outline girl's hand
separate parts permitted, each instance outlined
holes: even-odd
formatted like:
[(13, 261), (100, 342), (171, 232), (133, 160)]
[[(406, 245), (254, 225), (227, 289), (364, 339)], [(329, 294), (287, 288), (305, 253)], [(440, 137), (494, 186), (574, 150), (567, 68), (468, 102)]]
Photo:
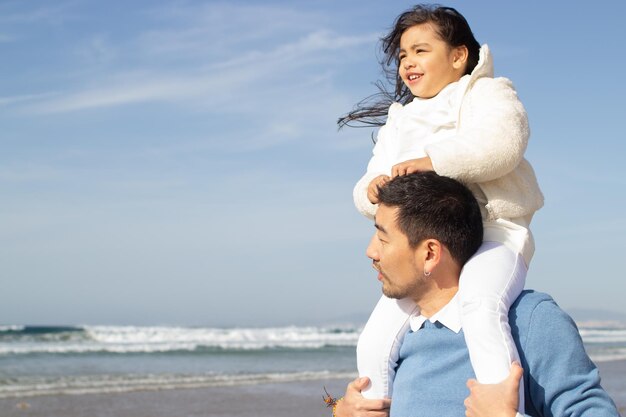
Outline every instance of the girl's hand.
[(378, 187), (381, 187), (392, 178), (387, 175), (379, 175), (372, 180), (369, 185), (367, 191), (367, 196), (369, 200), (372, 204), (377, 204), (379, 200), (378, 199)]
[(392, 177), (395, 178), (395, 177), (409, 174), (417, 172), (428, 171), (434, 171), (430, 157), (424, 157), (422, 158), (414, 159), (410, 160), (397, 164), (392, 167)]
[(519, 397), (519, 386), (520, 380), (523, 374), (523, 370), (518, 363), (514, 363), (511, 367), (511, 371), (508, 377), (503, 381), (497, 384), (481, 384), (473, 379), (468, 380), (467, 385), (470, 391), (470, 395), (464, 402), (467, 417), (501, 417), (516, 416), (518, 407)]
[(348, 385), (346, 392), (342, 400), (338, 402), (335, 411), (335, 417), (388, 417), (391, 400), (386, 398), (377, 400), (365, 399), (360, 392), (370, 384), (369, 378), (364, 377), (362, 378), (357, 378)]

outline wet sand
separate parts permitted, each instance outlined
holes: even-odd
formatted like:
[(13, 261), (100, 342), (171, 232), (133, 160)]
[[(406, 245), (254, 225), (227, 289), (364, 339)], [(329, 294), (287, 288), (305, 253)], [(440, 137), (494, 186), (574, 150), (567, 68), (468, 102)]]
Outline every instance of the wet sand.
[(67, 395), (45, 396), (16, 399), (0, 399), (0, 416), (5, 417), (197, 417), (203, 416), (220, 417), (315, 417), (330, 415), (322, 400), (324, 385), (333, 395), (340, 396), (345, 390), (348, 380), (313, 381), (220, 387), (106, 394)]
[[(326, 409), (322, 399), (324, 385), (333, 395), (340, 396), (349, 380), (336, 380), (312, 381), (240, 386), (107, 394), (68, 395), (46, 396), (14, 399), (0, 399), (0, 416), (5, 417), (208, 417), (310, 417), (330, 416), (330, 410)], [(622, 415), (626, 415), (626, 361), (598, 363), (604, 387), (614, 399)]]

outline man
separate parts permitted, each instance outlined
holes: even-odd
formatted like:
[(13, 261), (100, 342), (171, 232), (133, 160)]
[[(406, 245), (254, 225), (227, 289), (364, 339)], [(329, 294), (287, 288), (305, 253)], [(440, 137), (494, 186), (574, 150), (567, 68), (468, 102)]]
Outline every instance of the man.
[[(428, 171), (394, 178), (380, 189), (378, 210), (375, 221), (376, 231), (367, 250), (367, 256), (372, 259), (385, 295), (392, 298), (410, 297), (419, 307), (419, 315), (411, 317), (411, 328), (404, 338), (394, 382), (392, 400), (367, 400), (359, 392), (367, 386), (367, 378), (357, 379), (349, 385), (344, 398), (336, 407), (336, 417), (419, 417), (464, 416), (478, 417), (487, 416), (515, 416), (517, 412), (517, 385), (523, 371), (517, 366), (512, 367), (511, 376), (500, 384), (489, 386), (476, 383), (461, 328), (460, 313), (456, 300), (459, 276), (467, 250), (475, 251), (482, 241), (482, 222), (477, 203), (468, 189), (456, 181)], [(519, 351), (523, 369), (526, 414), (532, 416), (619, 416), (615, 405), (601, 386), (597, 369), (586, 354), (575, 324), (548, 295), (525, 290), (510, 309), (509, 319), (513, 337)], [(469, 386), (472, 394), (466, 401)]]

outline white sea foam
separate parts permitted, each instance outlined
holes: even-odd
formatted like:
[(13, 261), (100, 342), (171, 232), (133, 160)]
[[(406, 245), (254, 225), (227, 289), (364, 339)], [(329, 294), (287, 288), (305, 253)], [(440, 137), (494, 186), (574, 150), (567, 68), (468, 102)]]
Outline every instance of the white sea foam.
[(92, 352), (123, 353), (150, 353), (180, 351), (195, 351), (201, 349), (247, 350), (275, 348), (316, 349), (326, 346), (355, 346), (360, 329), (354, 328), (285, 327), (269, 328), (226, 328), (145, 327), (125, 326), (85, 326), (83, 332), (59, 333), (43, 335), (31, 335), (0, 342), (0, 355), (15, 355), (35, 353), (88, 353)]
[(15, 331), (22, 331), (24, 328), (24, 326), (20, 325), (0, 325), (0, 332)]
[[(23, 326), (0, 326), (7, 334), (0, 339), (0, 356), (18, 356), (32, 354), (64, 354), (77, 355), (93, 353), (128, 354), (143, 354), (177, 352), (200, 352), (250, 350), (283, 349), (315, 350), (325, 347), (351, 347), (356, 346), (360, 329), (356, 327), (333, 328), (327, 327), (221, 328), (200, 328), (153, 326), (149, 327), (129, 326), (86, 326), (82, 328), (70, 328), (65, 332), (63, 327), (47, 333), (40, 328), (35, 332)], [(626, 359), (626, 328), (588, 327), (580, 327), (580, 333), (592, 359), (597, 362)]]
[(626, 360), (626, 348), (607, 348), (609, 349), (604, 349), (597, 351), (593, 351), (589, 352), (589, 355), (593, 361), (597, 363), (600, 362), (615, 361), (622, 360)]
[(578, 330), (585, 343), (593, 344), (600, 343), (626, 343), (626, 329), (602, 329), (582, 328)]

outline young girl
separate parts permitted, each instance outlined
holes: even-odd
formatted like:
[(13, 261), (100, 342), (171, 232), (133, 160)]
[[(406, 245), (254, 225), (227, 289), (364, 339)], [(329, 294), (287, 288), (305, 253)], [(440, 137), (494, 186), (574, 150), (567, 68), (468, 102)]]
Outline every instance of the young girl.
[[(460, 278), (458, 297), (461, 308), (462, 326), (475, 374), (481, 383), (496, 383), (506, 378), (512, 362), (519, 359), (507, 319), (508, 309), (523, 289), (528, 265), (534, 252), (534, 244), (528, 226), (533, 215), (543, 204), (543, 198), (531, 166), (523, 157), (529, 135), (526, 113), (510, 81), (504, 78), (493, 78), (493, 67), (488, 47), (479, 45), (464, 17), (453, 8), (419, 5), (398, 16), (392, 31), (381, 40), (386, 59), (381, 63), (395, 84), (395, 93), (382, 92), (359, 103), (354, 111), (338, 121), (341, 126), (355, 122), (380, 126), (386, 113), (386, 123), (380, 129), (366, 173), (354, 188), (354, 200), (358, 211), (373, 219), (377, 208), (377, 188), (393, 177), (427, 169), (457, 179), (470, 187), (480, 204), (484, 222), (484, 242), (475, 256), (466, 263)], [(362, 394), (368, 398), (391, 397), (393, 379), (400, 345), (409, 326), (409, 317), (418, 310), (410, 299), (395, 300), (382, 296), (358, 340), (357, 353), (359, 374), (370, 378), (372, 385)], [(519, 403), (522, 410), (524, 404), (522, 396)]]

